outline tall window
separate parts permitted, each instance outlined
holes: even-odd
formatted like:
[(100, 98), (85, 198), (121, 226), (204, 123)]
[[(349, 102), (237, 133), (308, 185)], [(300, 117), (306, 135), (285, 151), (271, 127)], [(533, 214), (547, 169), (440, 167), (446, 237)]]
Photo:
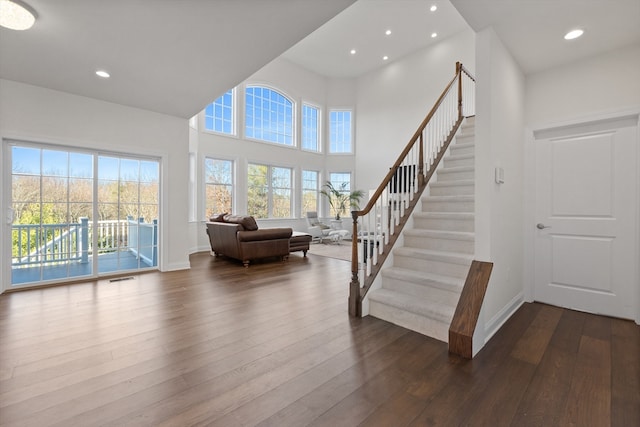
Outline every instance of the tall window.
[(246, 88), (245, 106), (246, 110), (245, 123), (245, 137), (290, 146), (294, 146), (293, 103), (288, 98), (276, 91), (265, 87), (257, 86), (250, 86)]
[(292, 169), (267, 165), (253, 164), (248, 164), (248, 214), (258, 218), (290, 218), (292, 211)]
[(205, 218), (208, 218), (217, 213), (228, 213), (232, 212), (233, 200), (233, 162), (229, 160), (206, 158), (205, 161)]
[(349, 110), (332, 110), (330, 113), (330, 145), (329, 149), (330, 153), (352, 153), (352, 112)]
[(319, 172), (308, 170), (302, 170), (302, 215), (304, 216), (309, 211), (318, 211), (319, 182)]
[[(334, 173), (330, 173), (329, 180), (335, 189), (339, 190), (340, 193), (349, 194), (351, 190), (351, 174), (348, 172), (338, 172)], [(350, 204), (347, 200), (346, 212), (350, 212)], [(330, 212), (332, 216), (336, 215), (335, 209), (333, 207)], [(341, 216), (345, 212), (339, 212)]]
[(233, 89), (231, 89), (221, 96), (205, 108), (205, 130), (228, 134), (234, 134), (234, 122)]
[(302, 149), (317, 152), (319, 151), (319, 108), (305, 103), (302, 107), (302, 139), (301, 143)]

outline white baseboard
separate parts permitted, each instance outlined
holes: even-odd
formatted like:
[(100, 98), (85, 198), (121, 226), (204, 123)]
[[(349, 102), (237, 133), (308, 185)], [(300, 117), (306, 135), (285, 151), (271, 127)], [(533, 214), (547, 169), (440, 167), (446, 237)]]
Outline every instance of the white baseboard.
[(492, 337), (502, 326), (520, 307), (524, 302), (523, 292), (520, 292), (501, 310), (485, 325), (485, 345)]
[(172, 263), (168, 264), (164, 266), (163, 267), (161, 271), (164, 272), (182, 270), (190, 269), (190, 262), (186, 261), (188, 262)]

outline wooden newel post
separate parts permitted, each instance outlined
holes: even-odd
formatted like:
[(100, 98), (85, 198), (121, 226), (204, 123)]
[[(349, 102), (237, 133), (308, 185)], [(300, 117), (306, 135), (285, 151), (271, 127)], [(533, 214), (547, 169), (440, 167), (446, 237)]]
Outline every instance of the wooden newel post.
[(353, 222), (352, 231), (352, 243), (351, 266), (352, 275), (349, 287), (349, 292), (348, 307), (349, 315), (355, 317), (361, 317), (360, 285), (358, 275), (358, 239), (357, 222), (358, 218), (357, 211), (352, 211), (351, 213)]

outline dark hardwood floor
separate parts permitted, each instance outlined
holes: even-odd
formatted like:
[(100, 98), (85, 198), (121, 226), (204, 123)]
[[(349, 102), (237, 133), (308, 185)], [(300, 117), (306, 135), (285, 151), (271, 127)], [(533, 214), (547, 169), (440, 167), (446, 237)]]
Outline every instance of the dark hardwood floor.
[(202, 253), (191, 256), (191, 271), (141, 274), (128, 281), (112, 282), (105, 280), (0, 295), (0, 426), (172, 426), (195, 425), (228, 426), (458, 426), (640, 426), (640, 327), (632, 322), (586, 314), (539, 304), (524, 304), (472, 361), (448, 355), (446, 344), (374, 318), (352, 319), (346, 314), (350, 263), (336, 259), (293, 253), (288, 262), (259, 262), (247, 269), (234, 262)]

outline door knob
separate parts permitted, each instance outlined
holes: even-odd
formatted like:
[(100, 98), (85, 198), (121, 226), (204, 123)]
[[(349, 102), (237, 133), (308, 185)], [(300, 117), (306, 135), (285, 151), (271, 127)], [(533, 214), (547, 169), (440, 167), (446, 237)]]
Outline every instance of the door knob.
[(536, 226), (537, 228), (541, 230), (547, 228), (551, 228), (550, 226), (546, 226), (542, 223), (538, 223)]

